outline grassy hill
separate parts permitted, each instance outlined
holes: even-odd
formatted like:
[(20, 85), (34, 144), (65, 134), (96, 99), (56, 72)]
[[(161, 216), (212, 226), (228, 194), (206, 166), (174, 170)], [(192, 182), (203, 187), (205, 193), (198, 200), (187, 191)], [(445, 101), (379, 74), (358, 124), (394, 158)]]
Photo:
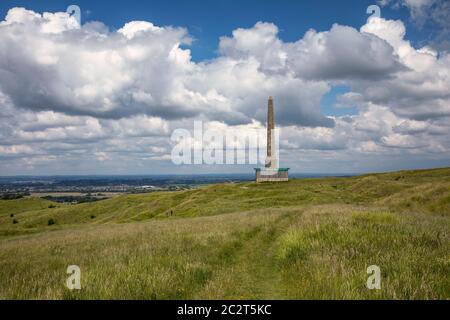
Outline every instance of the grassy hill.
[[(365, 175), (357, 177), (292, 180), (287, 183), (246, 183), (213, 185), (194, 190), (121, 196), (99, 202), (74, 205), (62, 205), (39, 199), (0, 200), (0, 298), (92, 299), (99, 298), (127, 299), (244, 298), (278, 299), (327, 298), (372, 299), (383, 298), (406, 299), (450, 299), (450, 168)], [(65, 287), (66, 267), (75, 264), (81, 267), (82, 291), (70, 291)], [(382, 290), (368, 290), (366, 268), (371, 265), (379, 265), (382, 275)]]

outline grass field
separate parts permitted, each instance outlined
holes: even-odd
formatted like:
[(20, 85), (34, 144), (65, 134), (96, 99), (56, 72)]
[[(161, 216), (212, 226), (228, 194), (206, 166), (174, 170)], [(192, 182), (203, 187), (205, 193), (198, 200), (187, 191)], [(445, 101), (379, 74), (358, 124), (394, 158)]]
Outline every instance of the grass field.
[[(98, 202), (75, 205), (62, 205), (35, 198), (0, 201), (0, 298), (5, 299), (304, 299), (450, 299), (450, 168), (367, 175), (347, 178), (302, 179), (279, 184), (271, 183), (264, 184), (246, 183), (213, 185), (195, 190), (153, 193), (145, 195), (125, 195)], [(65, 285), (67, 265), (78, 265), (81, 270), (82, 290), (68, 290)], [(381, 268), (381, 290), (369, 290), (366, 286), (368, 275), (366, 270), (372, 264)]]

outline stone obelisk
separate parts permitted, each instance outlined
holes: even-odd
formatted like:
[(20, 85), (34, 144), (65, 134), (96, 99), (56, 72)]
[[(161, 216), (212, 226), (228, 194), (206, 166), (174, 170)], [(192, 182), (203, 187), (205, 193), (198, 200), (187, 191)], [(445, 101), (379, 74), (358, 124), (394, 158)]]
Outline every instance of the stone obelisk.
[(274, 103), (273, 98), (274, 97), (270, 96), (268, 102), (267, 128), (267, 155), (265, 168), (277, 168), (278, 165), (276, 157), (275, 148), (274, 132), (275, 128), (274, 109)]
[(255, 168), (256, 176), (256, 182), (284, 182), (289, 180), (288, 172), (290, 168), (279, 168), (278, 159), (278, 135), (276, 135), (274, 113), (274, 101), (273, 97), (269, 97), (268, 105), (267, 126), (267, 155), (265, 163), (265, 168)]

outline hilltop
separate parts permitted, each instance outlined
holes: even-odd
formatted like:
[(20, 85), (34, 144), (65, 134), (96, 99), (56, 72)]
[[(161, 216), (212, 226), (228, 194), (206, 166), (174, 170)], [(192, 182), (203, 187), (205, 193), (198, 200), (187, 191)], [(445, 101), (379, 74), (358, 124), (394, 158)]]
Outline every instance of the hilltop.
[[(120, 196), (98, 202), (73, 205), (59, 204), (36, 198), (0, 201), (0, 298), (116, 298), (160, 299), (175, 298), (407, 298), (450, 298), (450, 239), (450, 168), (372, 174), (347, 178), (300, 179), (278, 184), (232, 183), (210, 185), (194, 190)], [(65, 288), (66, 269), (69, 264), (79, 265), (82, 271), (82, 291), (70, 291)], [(373, 264), (381, 266), (383, 289), (372, 291), (366, 288), (366, 267)]]

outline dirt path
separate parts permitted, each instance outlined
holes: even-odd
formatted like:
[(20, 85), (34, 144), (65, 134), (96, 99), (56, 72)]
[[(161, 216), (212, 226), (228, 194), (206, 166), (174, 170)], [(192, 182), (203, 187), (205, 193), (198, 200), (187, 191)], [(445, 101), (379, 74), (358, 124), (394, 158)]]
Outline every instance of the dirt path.
[(287, 212), (281, 216), (273, 225), (261, 228), (252, 238), (245, 240), (242, 246), (233, 259), (233, 263), (218, 271), (216, 275), (195, 295), (195, 299), (206, 296), (213, 299), (281, 299), (286, 298), (281, 277), (275, 257), (276, 241), (277, 237), (288, 227), (295, 215), (301, 214), (298, 212)]

